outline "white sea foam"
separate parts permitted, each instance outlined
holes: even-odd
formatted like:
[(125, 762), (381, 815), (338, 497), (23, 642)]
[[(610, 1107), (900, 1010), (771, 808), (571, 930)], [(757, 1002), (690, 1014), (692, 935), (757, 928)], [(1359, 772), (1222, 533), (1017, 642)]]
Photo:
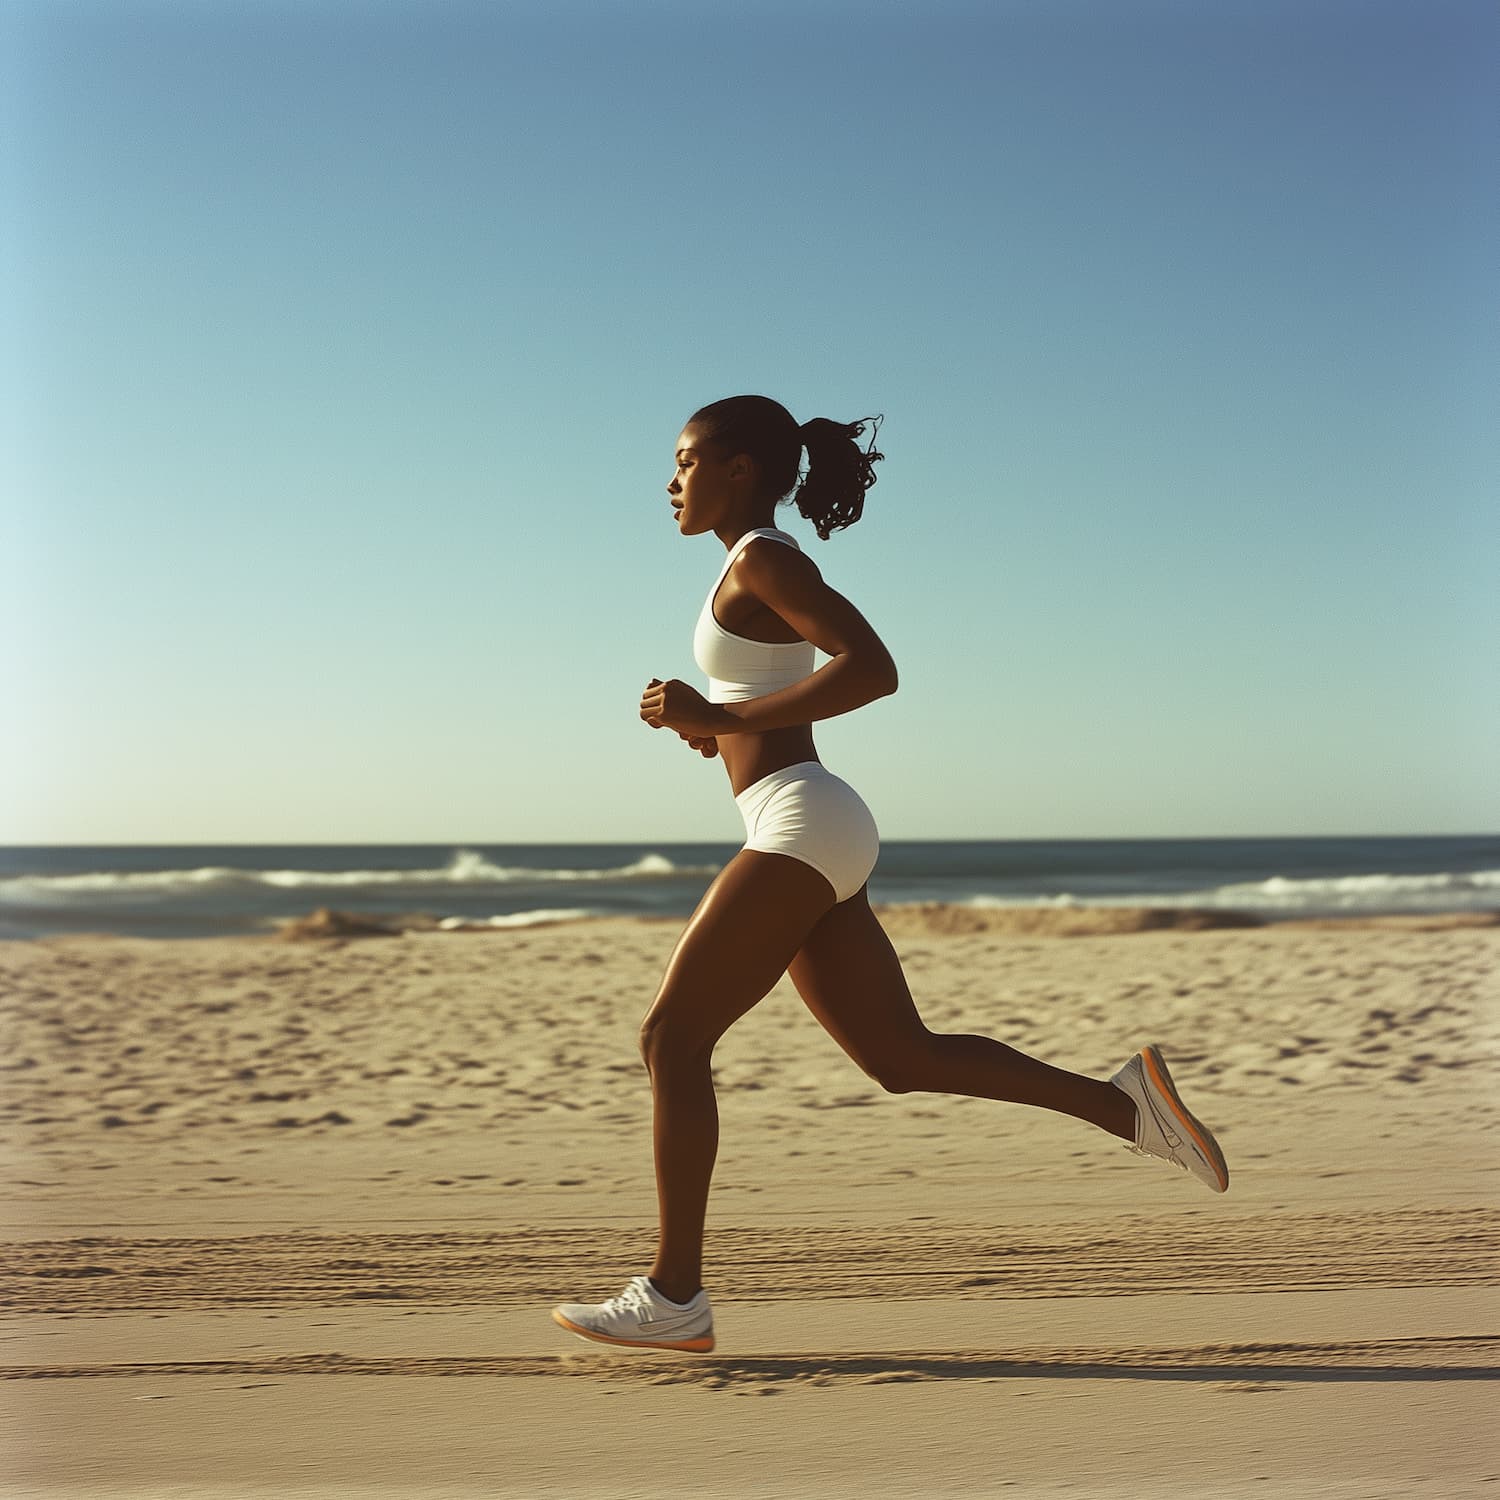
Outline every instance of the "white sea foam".
[(1500, 899), (1500, 869), (1461, 873), (1449, 872), (1420, 875), (1373, 874), (1301, 879), (1274, 876), (1258, 882), (1237, 883), (1207, 889), (1084, 896), (1062, 893), (1047, 896), (1010, 898), (987, 895), (975, 896), (962, 903), (974, 907), (1072, 908), (1134, 906), (1150, 908), (1191, 907), (1287, 913), (1307, 911), (1421, 911), (1470, 909), (1490, 906)]
[(0, 879), (0, 903), (29, 904), (63, 904), (76, 896), (185, 895), (216, 889), (255, 884), (255, 873), (220, 867), (201, 867), (197, 869), (129, 872), (97, 872), (51, 876), (19, 876)]
[(447, 917), (438, 922), (438, 928), (446, 931), (467, 930), (490, 928), (517, 928), (545, 923), (571, 921), (604, 914), (588, 908), (565, 908), (561, 909), (539, 909), (508, 914), (493, 915), (488, 918)]
[(641, 880), (717, 874), (718, 865), (680, 866), (654, 851), (621, 866), (541, 868), (495, 864), (477, 851), (459, 848), (442, 868), (414, 869), (360, 869), (323, 871), (300, 869), (250, 870), (219, 866), (153, 871), (123, 871), (0, 878), (0, 904), (64, 904), (80, 896), (162, 897), (238, 889), (331, 890), (389, 886), (473, 886), (527, 882)]
[(1223, 886), (1207, 894), (1215, 905), (1283, 910), (1310, 907), (1358, 910), (1373, 907), (1427, 906), (1465, 900), (1494, 899), (1500, 892), (1500, 870), (1422, 875), (1367, 874), (1325, 878), (1293, 879), (1277, 876), (1260, 882)]

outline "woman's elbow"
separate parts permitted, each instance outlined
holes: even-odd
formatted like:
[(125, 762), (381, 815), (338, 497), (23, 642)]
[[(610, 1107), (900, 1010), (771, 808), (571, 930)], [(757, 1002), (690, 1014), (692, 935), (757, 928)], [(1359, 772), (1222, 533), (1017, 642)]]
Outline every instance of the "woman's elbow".
[(851, 682), (857, 682), (864, 702), (895, 693), (898, 685), (897, 671), (893, 658), (880, 643), (872, 643), (866, 647), (853, 649), (840, 658), (845, 664)]

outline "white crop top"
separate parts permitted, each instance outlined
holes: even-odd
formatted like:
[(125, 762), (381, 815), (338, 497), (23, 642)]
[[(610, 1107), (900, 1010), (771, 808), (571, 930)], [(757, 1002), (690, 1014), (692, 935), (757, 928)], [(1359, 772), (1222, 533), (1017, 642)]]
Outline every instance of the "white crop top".
[(727, 632), (713, 614), (713, 600), (731, 564), (747, 544), (758, 537), (767, 537), (801, 550), (795, 538), (772, 527), (750, 530), (728, 550), (725, 562), (708, 595), (694, 631), (693, 646), (697, 666), (709, 677), (708, 701), (716, 703), (741, 701), (769, 694), (811, 675), (814, 667), (814, 645), (804, 640), (787, 643), (766, 643)]

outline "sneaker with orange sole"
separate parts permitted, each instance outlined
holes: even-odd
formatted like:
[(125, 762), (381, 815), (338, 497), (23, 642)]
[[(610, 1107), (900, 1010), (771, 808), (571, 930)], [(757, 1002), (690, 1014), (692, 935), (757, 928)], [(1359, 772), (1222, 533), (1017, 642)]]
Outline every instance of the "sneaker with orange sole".
[(634, 1277), (622, 1292), (600, 1304), (563, 1303), (552, 1311), (554, 1322), (581, 1338), (612, 1345), (708, 1353), (715, 1347), (712, 1312), (706, 1290), (701, 1290), (686, 1304), (673, 1303), (658, 1292), (646, 1276)]
[(1153, 1045), (1142, 1049), (1109, 1080), (1127, 1094), (1137, 1106), (1137, 1125), (1135, 1145), (1128, 1147), (1137, 1154), (1163, 1159), (1184, 1170), (1216, 1192), (1227, 1191), (1230, 1176), (1221, 1150), (1211, 1131), (1186, 1109), (1178, 1094), (1159, 1048)]

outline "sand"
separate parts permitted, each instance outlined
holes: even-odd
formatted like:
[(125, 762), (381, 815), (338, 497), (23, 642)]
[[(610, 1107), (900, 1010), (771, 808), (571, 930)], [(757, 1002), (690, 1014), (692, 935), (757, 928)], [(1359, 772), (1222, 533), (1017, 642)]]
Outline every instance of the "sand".
[(723, 1041), (717, 1054), (722, 1140), (708, 1235), (719, 1347), (710, 1357), (622, 1354), (573, 1340), (546, 1317), (553, 1301), (607, 1296), (648, 1263), (654, 1220), (647, 1090), (633, 1039), (681, 924), (616, 918), (530, 929), (290, 942), (267, 937), (171, 943), (89, 936), (0, 945), (0, 1117), (4, 1122), (4, 1495), (174, 1496), (1181, 1495), (1445, 1496), (1500, 1493), (1500, 1449), (1491, 1415), (1499, 1370), (1500, 928), (1469, 921), (1295, 924), (1206, 931), (1074, 914), (1065, 929), (937, 908), (885, 914), (920, 1006), (934, 1029), (978, 1030), (1101, 1077), (1147, 1039), (1162, 1044), (1189, 1104), (1219, 1131), (1234, 1177), (1223, 1198), (1071, 1120), (985, 1101), (884, 1093), (849, 1063), (783, 983)]

